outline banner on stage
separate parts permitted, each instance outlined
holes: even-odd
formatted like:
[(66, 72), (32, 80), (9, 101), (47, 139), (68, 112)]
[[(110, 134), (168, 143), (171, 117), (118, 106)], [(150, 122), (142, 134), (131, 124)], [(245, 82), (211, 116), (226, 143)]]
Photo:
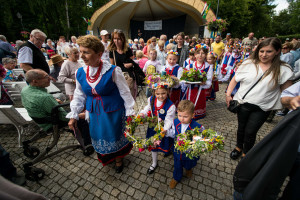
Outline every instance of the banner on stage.
[(162, 20), (157, 20), (159, 21), (145, 21), (144, 24), (144, 30), (162, 30)]

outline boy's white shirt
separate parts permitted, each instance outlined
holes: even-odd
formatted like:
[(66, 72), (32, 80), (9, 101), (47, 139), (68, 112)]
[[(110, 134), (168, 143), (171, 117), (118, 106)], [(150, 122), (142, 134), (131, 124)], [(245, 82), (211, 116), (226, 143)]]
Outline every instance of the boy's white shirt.
[[(164, 111), (168, 113), (167, 114), (164, 121), (164, 130), (169, 130), (171, 127), (175, 118), (176, 112), (176, 108), (174, 104), (167, 110)], [(149, 97), (147, 101), (148, 102), (146, 106), (144, 108), (139, 114), (145, 114), (143, 115), (147, 116), (149, 110), (150, 111), (151, 111), (151, 107), (150, 103), (151, 103), (150, 101), (151, 97)], [(161, 106), (163, 103), (161, 100), (160, 102), (157, 98), (157, 107)]]
[[(175, 129), (174, 120), (171, 127), (169, 130), (168, 130), (165, 136), (168, 137), (175, 138), (175, 131), (176, 133)], [(189, 127), (190, 123), (186, 124), (181, 123), (181, 133), (187, 132), (186, 131), (188, 127)], [(206, 129), (204, 127), (203, 125), (199, 131), (201, 132)]]

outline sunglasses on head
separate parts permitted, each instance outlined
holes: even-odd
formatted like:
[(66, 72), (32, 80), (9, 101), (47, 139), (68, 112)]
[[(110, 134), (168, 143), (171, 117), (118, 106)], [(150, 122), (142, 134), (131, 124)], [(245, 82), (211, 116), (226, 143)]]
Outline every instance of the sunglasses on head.
[(123, 31), (119, 29), (114, 29), (114, 33), (123, 33)]

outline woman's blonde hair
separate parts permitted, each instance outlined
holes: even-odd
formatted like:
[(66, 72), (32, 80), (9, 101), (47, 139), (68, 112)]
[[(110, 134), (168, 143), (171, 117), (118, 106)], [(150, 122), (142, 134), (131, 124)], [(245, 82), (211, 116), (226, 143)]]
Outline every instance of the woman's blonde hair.
[(250, 58), (256, 66), (257, 74), (258, 72), (259, 63), (260, 61), (259, 56), (259, 52), (261, 48), (271, 45), (275, 50), (276, 52), (280, 52), (273, 58), (270, 68), (265, 72), (263, 79), (264, 78), (270, 74), (272, 74), (272, 77), (271, 82), (272, 80), (274, 84), (273, 89), (275, 89), (278, 85), (279, 78), (280, 74), (280, 66), (282, 65), (291, 69), (286, 63), (280, 60), (280, 54), (281, 46), (282, 46), (281, 42), (278, 38), (272, 37), (264, 40), (259, 44), (253, 53)]
[(128, 50), (128, 46), (129, 46), (125, 37), (125, 35), (122, 30), (118, 29), (116, 29), (112, 32), (111, 36), (112, 35), (111, 41), (108, 47), (109, 52), (110, 51), (114, 51), (117, 50), (116, 44), (114, 43), (114, 39), (117, 34), (121, 40), (123, 44), (122, 45), (122, 49), (123, 53), (126, 53)]
[(91, 49), (96, 53), (104, 52), (104, 47), (102, 43), (99, 38), (93, 35), (84, 35), (86, 36), (82, 36), (78, 38), (76, 42), (77, 42), (78, 45), (83, 47)]

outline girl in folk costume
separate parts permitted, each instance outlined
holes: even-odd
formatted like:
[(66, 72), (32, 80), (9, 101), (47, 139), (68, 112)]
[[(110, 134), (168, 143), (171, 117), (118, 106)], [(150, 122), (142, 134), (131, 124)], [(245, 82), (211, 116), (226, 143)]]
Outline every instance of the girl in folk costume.
[(227, 69), (228, 67), (228, 69), (233, 68), (235, 62), (240, 59), (242, 58), (241, 49), (241, 45), (237, 44), (235, 44), (233, 52), (228, 61)]
[(220, 91), (219, 90), (219, 83), (217, 78), (218, 76), (218, 72), (219, 66), (216, 62), (217, 55), (215, 53), (211, 52), (209, 52), (209, 54), (207, 56), (207, 63), (211, 65), (212, 68), (213, 66), (213, 73), (212, 84), (210, 90), (211, 90), (209, 96), (208, 94), (207, 99), (211, 100), (211, 101), (215, 100), (216, 96), (216, 92)]
[[(178, 52), (172, 50), (167, 53), (167, 57), (166, 66), (164, 67), (167, 75), (169, 75), (177, 77), (179, 79), (181, 78), (183, 70), (184, 69), (177, 64), (178, 56), (179, 56)], [(181, 89), (179, 84), (170, 89), (170, 97), (171, 101), (175, 104), (176, 108), (180, 100)]]
[(213, 66), (212, 66), (206, 62), (205, 62), (208, 51), (206, 48), (200, 47), (202, 48), (197, 48), (195, 52), (196, 61), (193, 65), (193, 69), (195, 70), (199, 70), (201, 73), (206, 72), (207, 79), (206, 82), (205, 82), (198, 84), (189, 84), (185, 95), (187, 100), (188, 100), (192, 101), (195, 105), (195, 119), (205, 118), (206, 114), (206, 96), (210, 94), (210, 90), (209, 90), (212, 84), (213, 70)]
[[(241, 59), (239, 60), (237, 60), (235, 64), (233, 69), (229, 70), (227, 71), (229, 71), (228, 75), (226, 75), (227, 80), (226, 81), (229, 79), (229, 84), (230, 82), (235, 75), (236, 72), (239, 67), (243, 62), (243, 60)], [(240, 85), (239, 81), (233, 90), (231, 94), (231, 97), (233, 97), (236, 93), (238, 90), (240, 86)], [(225, 91), (225, 95), (227, 92), (227, 91), (228, 85)]]
[[(153, 95), (148, 98), (148, 103), (146, 107), (140, 112), (141, 115), (156, 116), (164, 121), (164, 133), (171, 128), (173, 120), (174, 120), (176, 111), (176, 107), (175, 106), (168, 96), (169, 90), (174, 84), (174, 82), (171, 83), (158, 81), (158, 83), (149, 83), (149, 87), (153, 89)], [(153, 174), (157, 166), (157, 160), (158, 152), (162, 152), (165, 153), (165, 156), (168, 156), (172, 147), (174, 144), (174, 140), (169, 137), (164, 137), (161, 141), (161, 143), (151, 150), (152, 152), (152, 163), (150, 167), (147, 172), (149, 174)], [(156, 133), (153, 128), (148, 128), (146, 138), (149, 138), (155, 135)]]
[(244, 47), (241, 48), (243, 49), (242, 54), (242, 59), (244, 60), (248, 58), (251, 54), (251, 47), (249, 46), (245, 46), (247, 47), (242, 48)]
[(193, 64), (195, 61), (196, 60), (195, 55), (195, 49), (193, 48), (192, 47), (189, 51), (189, 58), (185, 60), (183, 68), (185, 68), (189, 70), (191, 67), (192, 69)]
[(231, 45), (227, 45), (227, 48), (228, 50), (224, 55), (223, 59), (221, 63), (221, 73), (218, 75), (220, 75), (220, 79), (221, 78), (227, 73), (226, 68), (228, 64), (228, 61), (230, 57), (232, 54), (233, 46)]
[[(149, 59), (145, 64), (143, 71), (146, 75), (150, 75), (156, 73), (160, 73), (161, 71), (161, 65), (160, 61), (157, 60), (157, 51), (155, 49), (151, 49), (149, 52)], [(149, 97), (151, 96), (151, 92), (149, 88), (150, 87), (147, 87), (146, 92), (146, 96)]]

